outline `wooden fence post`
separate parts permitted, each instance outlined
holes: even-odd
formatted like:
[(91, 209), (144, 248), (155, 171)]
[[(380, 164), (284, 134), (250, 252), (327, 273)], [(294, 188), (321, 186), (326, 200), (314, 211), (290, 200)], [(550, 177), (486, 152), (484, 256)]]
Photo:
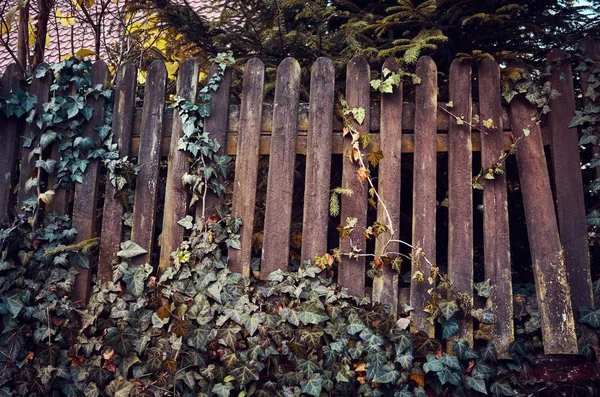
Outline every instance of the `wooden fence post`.
[[(160, 271), (164, 271), (171, 266), (171, 253), (179, 247), (184, 237), (185, 229), (177, 223), (186, 216), (189, 194), (182, 182), (182, 176), (190, 170), (186, 152), (179, 149), (179, 141), (183, 136), (183, 129), (181, 119), (178, 114), (174, 114), (173, 119), (168, 162), (164, 209), (161, 238), (160, 259), (159, 263)], [(199, 66), (195, 59), (190, 58), (183, 62), (179, 68), (177, 80), (177, 95), (193, 103), (195, 102), (198, 85)]]
[(410, 286), (410, 305), (415, 309), (410, 313), (417, 329), (426, 332), (430, 337), (434, 337), (434, 328), (427, 319), (428, 313), (423, 311), (430, 298), (428, 290), (434, 286), (427, 281), (431, 271), (431, 267), (424, 258), (420, 259), (421, 251), (432, 264), (436, 265), (436, 215), (437, 151), (436, 147), (437, 129), (437, 100), (438, 94), (437, 69), (435, 63), (430, 57), (425, 56), (420, 58), (417, 64), (416, 73), (422, 83), (416, 86), (414, 131), (413, 205), (412, 228), (412, 245), (420, 252), (412, 251), (411, 275), (420, 270), (425, 276), (423, 282), (411, 281)]
[[(469, 63), (458, 59), (453, 61), (450, 70), (450, 100), (454, 105), (447, 109), (459, 119), (450, 116), (448, 136), (449, 142), (448, 167), (449, 204), (448, 211), (449, 215), (448, 274), (456, 292), (469, 294), (472, 304), (473, 280), (473, 208), (471, 124), (472, 116), (471, 67)], [(461, 314), (459, 319), (460, 329), (455, 339), (464, 339), (472, 346), (473, 340), (473, 323), (470, 313)]]
[[(378, 237), (375, 243), (375, 258), (381, 257), (385, 252), (383, 251), (398, 253), (400, 248), (398, 242), (390, 242), (386, 248), (383, 243), (390, 238), (399, 240), (400, 218), (401, 165), (402, 119), (402, 112), (403, 86), (401, 81), (399, 86), (393, 88), (393, 93), (381, 93), (380, 146), (384, 158), (379, 162), (378, 193), (382, 201), (378, 202), (377, 213), (377, 221), (385, 226), (391, 221), (394, 233), (392, 236), (389, 230)], [(382, 266), (383, 275), (373, 278), (373, 302), (379, 302), (390, 306), (391, 315), (396, 317), (398, 309), (398, 272), (387, 263)], [(399, 68), (394, 58), (388, 58), (383, 65), (383, 69), (387, 69), (397, 74)]]
[[(75, 184), (75, 188), (73, 206), (72, 225), (77, 231), (75, 244), (93, 238), (96, 234), (96, 219), (98, 199), (98, 185), (101, 165), (99, 159), (90, 159), (84, 176), (85, 182), (80, 184)], [(85, 305), (89, 296), (91, 284), (92, 266), (96, 259), (90, 258), (88, 268), (76, 263), (72, 264), (78, 272), (72, 294), (72, 300)], [(82, 135), (99, 143), (96, 127), (104, 123), (104, 105), (105, 99), (102, 95), (97, 99), (91, 98), (87, 101), (94, 109), (91, 119), (84, 124)], [(91, 68), (92, 78), (92, 86), (101, 85), (105, 88), (109, 80), (109, 74), (107, 66), (103, 61), (96, 61)]]
[(537, 109), (525, 99), (524, 95), (517, 95), (510, 103), (509, 112), (512, 129), (515, 135), (520, 136), (524, 129), (530, 129), (530, 134), (521, 141), (517, 155), (517, 161), (526, 219), (540, 315), (545, 354), (574, 354), (578, 352), (574, 321), (571, 303), (569, 299), (570, 291), (565, 268), (563, 251), (560, 243), (546, 160), (539, 126), (530, 119)]
[(548, 102), (551, 110), (548, 116), (548, 122), (552, 154), (552, 162), (560, 238), (563, 247), (566, 270), (571, 292), (571, 300), (574, 312), (578, 314), (578, 309), (583, 307), (590, 308), (594, 307), (591, 277), (587, 227), (579, 151), (579, 138), (577, 128), (568, 128), (569, 124), (575, 113), (575, 103), (572, 70), (563, 50), (552, 50), (548, 56), (548, 64), (552, 67), (550, 79), (552, 89), (557, 89), (561, 96)]
[[(19, 120), (15, 117), (8, 118), (0, 113), (0, 125), (2, 125), (4, 130), (2, 143), (0, 147), (0, 225), (8, 221), (12, 212), (13, 200), (13, 184), (16, 180), (18, 145), (20, 141), (20, 125)], [(21, 86), (22, 73), (20, 68), (17, 64), (12, 64), (7, 67), (2, 77), (2, 82), (0, 90), (0, 96), (7, 98), (14, 94)]]
[(163, 62), (156, 60), (148, 68), (147, 73), (142, 121), (141, 138), (138, 159), (138, 164), (142, 166), (136, 180), (131, 240), (135, 242), (149, 253), (132, 258), (135, 264), (150, 263), (154, 240), (154, 230), (156, 219), (157, 199), (160, 165), (160, 145), (163, 128), (163, 120), (166, 83), (166, 69)]
[[(367, 228), (367, 200), (368, 184), (360, 180), (357, 175), (358, 165), (352, 162), (344, 156), (343, 164), (342, 187), (353, 191), (352, 196), (343, 196), (341, 202), (341, 223), (345, 224), (347, 218), (357, 218), (355, 228), (356, 230), (350, 238), (341, 239), (340, 246), (343, 253), (353, 253), (351, 238), (362, 254), (366, 252), (366, 241), (362, 234), (363, 230)], [(370, 118), (370, 69), (365, 57), (353, 57), (347, 65), (346, 90), (346, 101), (350, 109), (361, 108), (365, 110), (365, 117), (363, 123), (359, 125), (356, 121), (352, 120), (357, 131), (362, 134), (369, 132)], [(339, 266), (338, 275), (338, 282), (343, 287), (347, 287), (350, 294), (365, 294), (366, 261), (364, 256), (357, 259), (344, 258)], [(347, 137), (344, 142), (344, 152), (352, 151), (351, 141)]]
[(306, 169), (303, 218), (303, 232), (301, 258), (302, 262), (313, 259), (317, 256), (326, 254), (327, 248), (327, 240), (329, 213), (329, 196), (331, 169), (333, 119), (335, 70), (332, 62), (328, 58), (320, 57), (314, 63), (311, 71), (310, 102), (309, 106)]
[(250, 277), (250, 264), (252, 252), (253, 228), (256, 197), (256, 187), (258, 172), (259, 149), (261, 126), (264, 76), (264, 63), (257, 58), (253, 58), (246, 63), (244, 70), (242, 97), (239, 126), (234, 185), (233, 189), (232, 216), (241, 218), (243, 223), (241, 230), (241, 249), (229, 249), (229, 269), (234, 272), (241, 272), (245, 277)]
[(301, 71), (299, 63), (294, 58), (285, 58), (278, 67), (274, 101), (273, 128), (269, 161), (269, 167), (264, 226), (264, 239), (261, 266), (261, 274), (265, 277), (273, 271), (278, 269), (287, 270), (291, 224), (295, 166), (295, 151), (298, 122), (299, 91), (300, 75)]
[[(485, 279), (490, 279), (492, 289), (488, 302), (494, 314), (494, 321), (492, 334), (499, 358), (510, 359), (509, 346), (514, 339), (513, 305), (507, 195), (506, 178), (504, 174), (494, 174), (494, 180), (486, 180), (483, 195), (484, 253)], [(499, 158), (504, 151), (504, 136), (502, 114), (500, 83), (500, 72), (497, 62), (487, 59), (480, 63), (478, 71), (479, 89), (480, 132), (482, 149), (481, 158), (483, 167), (494, 167), (498, 162)], [(492, 126), (487, 128), (482, 122), (491, 120)]]
[[(131, 156), (131, 140), (135, 118), (135, 100), (137, 81), (137, 69), (134, 63), (128, 62), (120, 67), (117, 73), (115, 92), (114, 114), (112, 120), (112, 132), (121, 156)], [(123, 205), (115, 196), (117, 190), (106, 176), (101, 236), (98, 261), (98, 280), (104, 282), (112, 280), (112, 261), (116, 259), (116, 255), (120, 248), (123, 226), (123, 216), (125, 211)]]

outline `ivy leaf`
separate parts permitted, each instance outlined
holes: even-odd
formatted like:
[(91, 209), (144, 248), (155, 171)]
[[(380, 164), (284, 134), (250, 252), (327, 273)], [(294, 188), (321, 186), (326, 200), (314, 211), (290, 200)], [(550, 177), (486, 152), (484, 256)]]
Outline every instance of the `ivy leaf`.
[(350, 323), (347, 327), (347, 331), (350, 335), (354, 335), (360, 332), (366, 328), (366, 326), (360, 319), (357, 315), (350, 315), (349, 318)]
[(138, 337), (137, 331), (131, 327), (128, 326), (123, 328), (112, 327), (108, 329), (106, 334), (104, 338), (104, 344), (109, 347), (113, 348), (118, 353), (123, 356), (126, 356), (128, 352), (132, 350), (134, 342)]
[(398, 336), (396, 342), (395, 340), (396, 351), (396, 355), (399, 355), (403, 353), (413, 346), (413, 342), (412, 335), (406, 332), (403, 332)]
[(231, 383), (227, 382), (227, 383), (216, 383), (212, 389), (212, 392), (218, 396), (219, 397), (229, 397), (230, 395), (230, 391), (234, 389), (234, 387)]
[(204, 353), (209, 342), (210, 342), (215, 338), (217, 334), (217, 330), (213, 328), (203, 327), (202, 328), (198, 328), (191, 331), (187, 338), (187, 344), (192, 347)]
[(252, 337), (257, 330), (260, 325), (264, 322), (266, 316), (266, 312), (257, 312), (246, 318), (248, 319), (244, 322), (244, 326)]
[(235, 379), (238, 383), (241, 388), (245, 387), (250, 382), (259, 380), (259, 371), (256, 365), (252, 364), (244, 364), (235, 367), (231, 369), (230, 373)]
[(372, 332), (370, 328), (365, 328), (360, 334), (360, 338), (364, 341), (367, 352), (374, 352), (378, 350), (384, 343), (383, 339), (378, 335)]
[(469, 376), (465, 376), (465, 383), (467, 387), (467, 388), (472, 389), (484, 394), (488, 394), (487, 393), (485, 382), (482, 377), (476, 376), (473, 377)]
[(24, 306), (20, 295), (13, 295), (9, 297), (7, 297), (5, 303), (6, 307), (11, 314), (12, 314), (12, 318), (16, 318)]
[(323, 314), (319, 314), (307, 311), (303, 311), (298, 314), (298, 316), (299, 320), (305, 325), (311, 324), (315, 324), (316, 325), (323, 321), (329, 320), (328, 316)]
[(394, 383), (398, 379), (399, 375), (398, 371), (395, 368), (394, 364), (390, 363), (386, 363), (381, 369), (381, 370), (376, 373), (371, 382), (383, 383), (382, 384), (390, 383)]
[(469, 347), (468, 343), (464, 340), (460, 340), (462, 341), (457, 341), (452, 343), (452, 349), (455, 353), (459, 360), (466, 361), (472, 359), (478, 359), (479, 357), (475, 351)]
[(111, 382), (108, 386), (105, 391), (109, 396), (114, 397), (128, 397), (132, 395), (135, 388), (135, 385), (131, 382), (119, 376)]
[(371, 164), (375, 168), (384, 157), (383, 152), (380, 150), (379, 150), (375, 152), (370, 152), (368, 155), (368, 160)]
[(117, 252), (117, 256), (124, 258), (132, 258), (137, 256), (142, 255), (147, 253), (147, 251), (134, 242), (130, 240), (122, 242), (120, 246), (121, 250)]
[(279, 312), (279, 314), (283, 320), (288, 322), (293, 325), (298, 326), (300, 321), (299, 319), (298, 312), (292, 309), (286, 308), (282, 308)]
[(595, 311), (587, 308), (579, 308), (579, 322), (590, 325), (594, 328), (600, 328), (600, 309)]
[(184, 218), (180, 219), (177, 223), (181, 226), (185, 228), (187, 230), (189, 230), (193, 228), (193, 217), (189, 215), (188, 215)]
[(487, 362), (495, 363), (497, 360), (497, 350), (494, 343), (493, 342), (489, 342), (486, 347), (482, 348), (479, 352), (482, 360), (489, 361)]
[(434, 372), (439, 372), (444, 370), (444, 366), (442, 362), (433, 355), (431, 355), (431, 354), (427, 356), (427, 362), (423, 364), (423, 369), (425, 373)]
[(139, 297), (143, 294), (144, 290), (145, 282), (149, 275), (152, 273), (153, 269), (150, 264), (147, 263), (142, 265), (129, 265), (123, 276), (123, 280), (127, 286), (127, 292), (132, 293), (134, 296)]
[(455, 313), (459, 311), (459, 308), (456, 302), (457, 301), (452, 300), (448, 301), (449, 300), (442, 299), (439, 303), (439, 308), (441, 313), (444, 317), (448, 321)]
[(442, 338), (447, 339), (457, 334), (460, 328), (458, 321), (458, 315), (456, 314), (448, 320), (446, 320), (443, 318), (438, 318), (438, 322), (442, 325)]
[(223, 345), (230, 347), (234, 351), (236, 346), (237, 340), (237, 336), (240, 332), (242, 328), (236, 325), (232, 325), (227, 328), (218, 329), (217, 334), (218, 342)]
[(483, 282), (479, 282), (474, 284), (474, 287), (477, 291), (479, 296), (482, 297), (487, 298), (490, 296), (491, 290), (491, 283), (490, 279), (488, 279)]
[(365, 109), (363, 108), (352, 108), (351, 111), (352, 114), (357, 123), (361, 126), (364, 121), (366, 116)]
[(504, 380), (500, 380), (500, 381), (493, 383), (490, 387), (491, 392), (496, 396), (517, 396), (518, 394), (515, 390), (514, 391), (508, 382), (508, 381)]
[(409, 391), (408, 386), (407, 384), (403, 389), (394, 393), (394, 397), (411, 397), (414, 395)]
[(407, 353), (399, 355), (396, 356), (395, 362), (399, 363), (405, 370), (410, 371), (412, 367), (413, 357), (412, 353), (411, 352), (407, 352)]
[(304, 393), (311, 395), (315, 397), (319, 397), (320, 396), (323, 383), (323, 379), (320, 374), (313, 374), (308, 380), (304, 380), (300, 383), (303, 394)]

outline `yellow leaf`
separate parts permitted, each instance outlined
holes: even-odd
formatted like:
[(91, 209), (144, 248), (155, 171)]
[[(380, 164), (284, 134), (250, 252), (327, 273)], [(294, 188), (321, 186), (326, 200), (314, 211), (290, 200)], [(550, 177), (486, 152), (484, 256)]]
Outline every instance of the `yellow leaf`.
[(167, 43), (167, 41), (163, 39), (159, 39), (155, 41), (154, 46), (160, 51), (161, 51), (165, 50)]
[(35, 28), (33, 25), (29, 24), (28, 35), (28, 45), (30, 46), (34, 46), (36, 42), (36, 39)]
[(95, 0), (85, 0), (85, 4), (86, 8), (90, 8), (95, 4)]
[(53, 197), (55, 193), (53, 190), (49, 190), (44, 193), (42, 193), (38, 196), (38, 200), (44, 201), (43, 202), (47, 205), (49, 205), (52, 200), (52, 196)]
[(168, 77), (172, 79), (176, 78), (175, 77), (175, 73), (177, 72), (179, 65), (179, 63), (175, 61), (173, 62), (166, 62), (165, 65), (168, 73)]
[(95, 51), (88, 49), (85, 48), (78, 50), (75, 55), (79, 57), (86, 57), (98, 55)]
[(144, 84), (146, 81), (146, 73), (147, 72), (139, 70), (141, 71), (138, 71), (137, 79), (139, 84)]

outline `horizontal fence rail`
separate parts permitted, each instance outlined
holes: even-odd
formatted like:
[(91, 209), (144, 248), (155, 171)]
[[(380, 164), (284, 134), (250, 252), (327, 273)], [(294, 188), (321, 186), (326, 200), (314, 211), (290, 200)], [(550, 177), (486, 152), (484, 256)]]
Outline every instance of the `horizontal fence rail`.
[[(517, 96), (506, 109), (501, 106), (500, 70), (496, 61), (484, 60), (474, 71), (471, 64), (455, 60), (449, 74), (449, 90), (453, 113), (464, 116), (465, 123), (458, 123), (447, 113), (448, 103), (439, 101), (436, 63), (426, 56), (418, 60), (416, 72), (422, 82), (415, 87), (415, 103), (404, 101), (402, 84), (390, 94), (372, 95), (369, 85), (370, 68), (363, 57), (354, 57), (348, 64), (345, 96), (349, 106), (365, 109), (365, 123), (353, 125), (360, 132), (372, 132), (372, 141), (367, 151), (384, 153), (376, 183), (388, 213), (378, 204), (377, 220), (390, 219), (396, 231), (411, 230), (413, 260), (425, 254), (430, 259), (402, 269), (425, 273), (425, 282), (410, 282), (410, 289), (399, 289), (398, 274), (387, 267), (368, 289), (365, 281), (366, 259), (344, 259), (338, 269), (338, 282), (354, 294), (372, 294), (373, 301), (389, 305), (395, 315), (403, 302), (413, 307), (412, 318), (417, 328), (434, 337), (435, 330), (424, 312), (432, 285), (427, 276), (436, 262), (436, 230), (438, 153), (447, 153), (448, 161), (448, 272), (453, 285), (473, 301), (473, 152), (481, 152), (482, 164), (493, 164), (525, 127), (532, 131), (520, 146), (517, 162), (525, 210), (546, 354), (572, 354), (577, 352), (573, 313), (580, 307), (593, 305), (579, 154), (577, 150), (577, 130), (567, 128), (574, 109), (572, 72), (563, 52), (553, 50), (548, 61), (562, 59), (561, 69), (552, 73), (553, 86), (562, 93), (545, 126), (530, 125), (532, 106)], [(236, 155), (232, 212), (243, 219), (240, 250), (229, 250), (229, 268), (249, 276), (252, 270), (255, 214), (260, 157), (269, 155), (262, 251), (261, 275), (287, 266), (293, 211), (294, 190), (304, 197), (301, 260), (309, 260), (328, 251), (330, 181), (332, 173), (339, 173), (341, 187), (353, 189), (354, 194), (341, 199), (341, 220), (352, 216), (363, 229), (368, 225), (368, 185), (356, 178), (356, 166), (345, 159), (339, 169), (332, 169), (334, 155), (346, 154), (350, 143), (342, 133), (343, 122), (334, 114), (334, 69), (331, 60), (320, 57), (311, 68), (310, 103), (299, 103), (300, 65), (290, 57), (278, 66), (274, 104), (263, 103), (264, 64), (253, 58), (244, 67), (241, 105), (230, 104), (231, 71), (227, 69), (213, 98), (211, 115), (205, 120), (206, 129), (221, 143), (220, 154)], [(202, 220), (202, 211), (189, 207), (189, 199), (180, 182), (190, 163), (177, 144), (182, 132), (181, 121), (165, 103), (167, 74), (164, 63), (156, 61), (148, 68), (142, 109), (135, 109), (136, 66), (128, 62), (117, 70), (112, 131), (122, 156), (133, 156), (142, 167), (136, 181), (131, 239), (149, 252), (135, 258), (136, 264), (155, 260), (162, 271), (172, 265), (171, 253), (182, 243), (186, 231), (176, 222), (190, 212)], [(73, 298), (84, 303), (89, 295), (93, 272), (99, 280), (111, 280), (111, 266), (123, 236), (123, 209), (110, 182), (102, 177), (101, 163), (96, 159), (89, 164), (83, 184), (77, 184), (73, 193), (59, 188), (48, 211), (70, 214), (79, 233), (76, 241), (100, 237), (97, 270), (80, 268)], [(505, 175), (500, 175), (483, 190), (483, 235), (485, 275), (493, 285), (491, 297), (485, 304), (496, 314), (492, 335), (501, 358), (509, 358), (508, 346), (514, 338), (507, 190)], [(32, 131), (38, 140), (43, 131), (12, 119), (1, 118), (0, 125), (4, 145), (0, 145), (0, 222), (6, 223), (27, 196), (25, 186), (34, 166), (28, 149), (19, 144), (19, 138)], [(400, 215), (402, 166), (404, 153), (412, 153), (412, 217), (408, 221)], [(180, 66), (176, 94), (193, 101), (198, 89), (198, 64), (190, 59)], [(7, 97), (24, 84), (18, 68), (11, 64), (2, 75), (1, 95)], [(42, 102), (47, 100), (52, 77), (34, 78), (29, 88)], [(84, 135), (93, 138), (102, 117), (102, 100), (92, 103), (96, 111), (84, 127)], [(108, 85), (108, 68), (100, 61), (93, 65), (94, 84)], [(473, 341), (473, 321), (465, 315), (458, 337)], [(298, 156), (306, 156), (304, 186), (295, 186)], [(164, 206), (160, 244), (156, 241), (157, 207)], [(166, 166), (164, 200), (160, 198), (161, 166)], [(553, 180), (548, 171), (545, 146), (552, 151)], [(472, 79), (478, 79), (478, 103), (472, 103)], [(206, 198), (207, 208), (211, 211), (220, 201), (215, 195)], [(480, 128), (475, 118), (493, 121), (493, 128)], [(398, 253), (403, 249), (398, 242), (384, 248)], [(384, 249), (379, 241), (373, 246), (376, 257)], [(389, 59), (383, 66), (396, 71), (395, 63)], [(364, 240), (356, 242), (363, 253), (368, 249)], [(352, 249), (343, 239), (339, 244), (345, 252)], [(51, 156), (57, 161), (59, 151), (53, 147)], [(555, 184), (557, 200), (555, 204), (551, 184)], [(218, 73), (215, 65), (208, 74)]]

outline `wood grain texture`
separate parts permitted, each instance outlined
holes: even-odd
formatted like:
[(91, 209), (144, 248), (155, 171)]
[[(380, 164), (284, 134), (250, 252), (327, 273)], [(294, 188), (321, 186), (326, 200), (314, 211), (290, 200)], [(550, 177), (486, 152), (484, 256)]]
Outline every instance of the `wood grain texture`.
[[(112, 121), (112, 132), (119, 151), (120, 157), (131, 156), (131, 141), (135, 112), (135, 98), (137, 83), (137, 69), (134, 63), (128, 62), (119, 67), (116, 78), (114, 111)], [(101, 235), (99, 251), (97, 276), (98, 280), (106, 282), (112, 280), (112, 263), (117, 257), (120, 245), (123, 228), (123, 216), (125, 211), (123, 205), (115, 196), (117, 190), (107, 178), (105, 185)]]
[[(352, 196), (343, 196), (341, 200), (341, 223), (345, 224), (347, 218), (357, 218), (355, 229), (351, 236), (340, 241), (340, 247), (343, 253), (349, 253), (353, 252), (352, 243), (364, 254), (366, 250), (366, 241), (362, 234), (367, 225), (367, 201), (368, 183), (360, 181), (357, 175), (358, 165), (352, 162), (345, 156), (343, 162), (342, 187), (353, 191)], [(353, 57), (347, 65), (346, 84), (346, 100), (350, 109), (357, 108), (363, 108), (365, 112), (364, 122), (360, 125), (353, 120), (354, 125), (358, 132), (367, 133), (370, 121), (370, 69), (365, 57)], [(338, 268), (338, 282), (343, 287), (347, 287), (350, 294), (365, 294), (365, 287), (366, 261), (364, 256), (357, 259), (351, 259), (344, 257)], [(351, 139), (347, 136), (344, 142), (344, 152), (352, 150)]]
[(329, 194), (331, 170), (331, 157), (334, 101), (335, 69), (332, 62), (327, 58), (321, 57), (316, 60), (311, 69), (310, 106), (308, 118), (308, 131), (306, 156), (306, 170), (303, 215), (303, 229), (301, 258), (302, 262), (313, 259), (317, 256), (324, 255), (327, 251), (327, 241), (329, 214)]
[(136, 182), (131, 239), (147, 251), (149, 253), (133, 258), (134, 264), (142, 264), (150, 261), (154, 240), (154, 231), (156, 219), (156, 213), (158, 185), (160, 162), (160, 148), (166, 84), (166, 69), (164, 63), (160, 61), (155, 61), (148, 67), (144, 97), (145, 97), (143, 112), (141, 141), (138, 157), (138, 162), (142, 167), (137, 176)]
[[(3, 112), (0, 115), (0, 122), (3, 132), (2, 144), (0, 147), (0, 224), (8, 222), (13, 212), (14, 197), (13, 196), (14, 184), (17, 180), (18, 148), (20, 140), (21, 124), (16, 117), (6, 118)], [(20, 67), (16, 64), (11, 64), (6, 69), (2, 77), (2, 82), (0, 90), (0, 95), (4, 98), (8, 98), (14, 94), (21, 86), (22, 73)]]
[[(426, 56), (420, 58), (417, 64), (416, 73), (421, 79), (421, 84), (416, 86), (414, 129), (413, 209), (412, 226), (412, 244), (414, 248), (420, 249), (431, 264), (436, 265), (436, 212), (437, 204), (436, 200), (437, 160), (436, 138), (437, 100), (438, 93), (437, 80), (437, 67), (431, 58)], [(429, 282), (428, 277), (431, 271), (431, 265), (424, 258), (419, 262), (413, 261), (411, 265), (411, 275), (420, 270), (426, 278), (423, 282), (410, 281), (410, 305), (415, 309), (410, 313), (417, 329), (426, 332), (429, 336), (434, 337), (434, 328), (427, 319), (428, 313), (423, 311), (430, 298), (428, 291), (432, 286)], [(412, 255), (415, 260), (419, 259), (419, 253), (413, 250)]]
[(571, 302), (568, 298), (570, 294), (562, 248), (560, 242), (546, 159), (542, 143), (539, 126), (531, 121), (531, 114), (537, 110), (521, 94), (511, 101), (509, 113), (513, 127), (518, 132), (528, 127), (530, 134), (518, 145), (517, 162), (525, 212), (538, 303), (541, 321), (544, 350), (545, 354), (576, 354), (578, 350)]
[[(190, 170), (186, 152), (179, 149), (179, 141), (183, 136), (183, 130), (180, 115), (175, 115), (173, 120), (166, 182), (164, 211), (162, 228), (159, 264), (160, 271), (164, 271), (172, 265), (171, 254), (181, 245), (186, 230), (176, 222), (186, 216), (189, 196), (188, 191), (183, 185), (182, 176)], [(195, 60), (190, 58), (183, 62), (179, 68), (177, 82), (177, 95), (191, 102), (195, 102), (198, 85), (199, 66)]]
[(264, 64), (257, 58), (253, 58), (246, 63), (244, 70), (241, 108), (239, 126), (239, 134), (240, 138), (237, 145), (234, 184), (233, 188), (232, 215), (241, 218), (243, 223), (240, 236), (241, 246), (240, 250), (230, 249), (228, 258), (230, 271), (241, 272), (244, 276), (249, 277), (252, 249), (254, 214), (256, 199), (256, 190), (258, 167), (260, 132), (260, 126), (263, 96), (264, 76)]
[[(213, 138), (219, 142), (220, 148), (216, 155), (220, 156), (224, 155), (227, 141), (228, 119), (229, 115), (228, 113), (230, 98), (230, 92), (232, 81), (232, 69), (228, 67), (225, 71), (218, 89), (212, 95), (210, 111), (210, 115), (205, 120), (205, 129), (209, 134)], [(202, 205), (196, 204), (196, 219), (206, 218), (214, 213), (216, 207), (221, 203), (221, 198), (216, 194), (209, 190), (206, 199), (206, 208), (207, 214), (202, 214)], [(214, 75), (220, 66), (214, 63), (209, 70), (209, 76)]]
[(575, 102), (572, 69), (563, 50), (552, 50), (548, 56), (548, 65), (556, 63), (552, 68), (550, 79), (551, 86), (562, 95), (548, 103), (552, 110), (548, 115), (548, 126), (551, 139), (552, 161), (556, 202), (560, 238), (563, 246), (566, 270), (571, 292), (571, 301), (576, 314), (581, 307), (590, 308), (594, 306), (590, 268), (590, 262), (588, 242), (588, 232), (583, 192), (584, 190), (580, 162), (578, 128), (568, 128), (575, 111)]
[(271, 152), (269, 158), (269, 166), (264, 227), (264, 236), (261, 265), (261, 273), (263, 277), (275, 270), (280, 269), (286, 271), (289, 254), (289, 241), (291, 224), (295, 169), (295, 149), (298, 115), (300, 72), (300, 64), (293, 58), (285, 58), (278, 67), (274, 101), (273, 130), (271, 141)]
[[(498, 352), (499, 358), (510, 359), (509, 346), (514, 339), (513, 306), (510, 247), (506, 179), (505, 174), (496, 174), (494, 180), (486, 180), (483, 192), (484, 256), (485, 278), (490, 280), (493, 287), (487, 303), (492, 309), (494, 316), (494, 321), (492, 334), (494, 343)], [(478, 70), (480, 113), (480, 120), (493, 120), (493, 125), (491, 129), (480, 124), (482, 145), (482, 166), (487, 167), (495, 165), (504, 149), (504, 139), (502, 125), (502, 116), (500, 82), (500, 70), (497, 63), (492, 60), (485, 60), (480, 63)]]
[[(388, 239), (398, 239), (400, 231), (401, 154), (403, 86), (401, 81), (399, 87), (394, 87), (392, 93), (381, 93), (380, 141), (383, 158), (379, 163), (378, 185), (377, 189), (380, 197), (377, 209), (377, 221), (384, 225), (390, 225), (394, 228), (377, 237), (375, 244), (375, 258), (380, 257), (388, 252), (398, 253), (400, 249), (398, 242), (391, 242), (385, 246)], [(383, 264), (383, 276), (376, 276), (373, 280), (373, 289), (372, 293), (373, 301), (388, 305), (392, 316), (397, 316), (398, 306), (398, 272), (392, 269), (389, 264)], [(388, 58), (381, 67), (398, 73), (398, 66), (395, 58)], [(396, 254), (391, 254), (389, 259), (395, 259)]]
[[(23, 130), (22, 138), (32, 133), (35, 134), (35, 138), (30, 146), (25, 148), (21, 139), (20, 150), (20, 159), (19, 186), (17, 198), (18, 207), (28, 198), (37, 195), (37, 191), (33, 188), (28, 191), (25, 187), (29, 179), (33, 178), (37, 178), (37, 172), (35, 165), (37, 159), (37, 155), (31, 155), (31, 152), (36, 148), (39, 143), (39, 139), (42, 132), (35, 123), (26, 123)], [(43, 112), (43, 104), (49, 101), (49, 89), (53, 79), (53, 74), (48, 70), (43, 77), (38, 78), (33, 74), (31, 86), (29, 92), (37, 97), (37, 101), (35, 109), (37, 115)], [(49, 64), (44, 63), (37, 67), (49, 70)]]
[[(449, 83), (450, 99), (454, 105), (449, 110), (458, 117), (464, 116), (464, 123), (459, 125), (456, 120), (450, 122), (449, 127), (448, 181), (449, 215), (448, 225), (449, 229), (448, 258), (448, 274), (456, 292), (472, 295), (473, 291), (473, 213), (472, 174), (471, 117), (472, 112), (471, 81), (471, 67), (469, 63), (455, 60), (450, 67), (450, 79)], [(459, 318), (460, 328), (456, 339), (464, 339), (471, 345), (473, 341), (473, 326), (472, 317), (461, 314)]]
[[(591, 84), (588, 79), (593, 73), (596, 70), (600, 69), (600, 40), (597, 40), (591, 37), (587, 37), (581, 42), (581, 47), (586, 49), (584, 56), (584, 58), (593, 60), (594, 64), (587, 64), (588, 70), (581, 72), (580, 77), (581, 92), (585, 94)], [(583, 100), (584, 106), (595, 103), (596, 105), (599, 100), (593, 101), (588, 97), (584, 95)], [(595, 156), (600, 156), (600, 145), (592, 145), (592, 151)], [(595, 167), (595, 174), (596, 178), (600, 178), (600, 167)], [(595, 130), (595, 134), (600, 138), (600, 133)]]
[[(75, 188), (73, 204), (72, 226), (78, 231), (74, 242), (77, 243), (96, 237), (96, 226), (98, 199), (98, 186), (101, 164), (100, 159), (89, 159), (89, 163), (83, 177), (85, 183), (75, 184)], [(89, 255), (89, 267), (85, 268), (76, 263), (71, 263), (78, 272), (72, 293), (72, 301), (86, 305), (91, 289), (91, 280), (92, 272), (91, 267), (95, 266), (96, 258)], [(104, 105), (105, 99), (102, 95), (98, 99), (88, 98), (88, 104), (94, 108), (91, 119), (84, 124), (82, 135), (93, 140), (98, 144), (102, 144), (95, 128), (104, 123)], [(101, 85), (107, 88), (110, 78), (107, 65), (102, 61), (96, 61), (91, 68), (92, 86)]]

